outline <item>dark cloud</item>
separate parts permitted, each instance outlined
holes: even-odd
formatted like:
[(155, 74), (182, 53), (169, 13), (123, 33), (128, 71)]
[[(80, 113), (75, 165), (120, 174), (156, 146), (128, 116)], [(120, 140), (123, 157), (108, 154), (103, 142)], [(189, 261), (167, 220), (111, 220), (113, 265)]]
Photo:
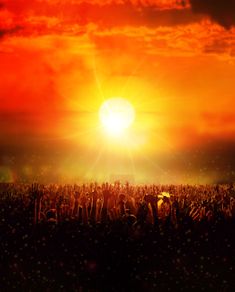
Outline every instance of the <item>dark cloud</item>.
[(229, 29), (234, 26), (235, 26), (235, 0), (190, 0), (191, 6), (194, 13), (199, 14), (204, 14), (208, 15), (211, 19), (227, 29)]
[(0, 39), (8, 35), (16, 34), (18, 32), (23, 29), (21, 26), (15, 26), (14, 28), (6, 29), (1, 29), (0, 27)]
[[(125, 4), (112, 2), (103, 5), (96, 3), (63, 1), (59, 6), (57, 2), (35, 2), (31, 1), (27, 2), (21, 1), (11, 1), (5, 5), (6, 10), (10, 12), (13, 16), (17, 16), (17, 19), (21, 19), (23, 26), (26, 26), (25, 34), (36, 33), (43, 33), (45, 34), (57, 32), (63, 30), (67, 32), (70, 26), (74, 32), (74, 25), (78, 25), (82, 26), (91, 23), (95, 23), (99, 28), (104, 29), (116, 27), (129, 26), (137, 27), (142, 26), (152, 27), (185, 25), (201, 20), (201, 15), (193, 14), (190, 8), (181, 9), (177, 9), (174, 7), (163, 10), (154, 3), (152, 4), (145, 5), (127, 2)], [(53, 25), (48, 22), (56, 20)]]

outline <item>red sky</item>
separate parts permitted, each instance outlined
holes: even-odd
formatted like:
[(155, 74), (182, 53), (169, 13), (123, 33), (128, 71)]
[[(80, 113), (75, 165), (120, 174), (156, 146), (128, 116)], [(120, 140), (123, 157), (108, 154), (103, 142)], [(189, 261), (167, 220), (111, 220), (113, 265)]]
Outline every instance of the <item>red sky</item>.
[[(235, 116), (234, 112), (235, 98), (234, 82), (235, 70), (235, 0), (218, 1), (200, 0), (181, 1), (169, 0), (112, 0), (103, 1), (91, 0), (33, 0), (0, 0), (0, 181), (28, 179), (63, 178), (97, 179), (101, 180), (109, 178), (110, 174), (133, 174), (137, 182), (169, 182), (178, 183), (195, 182), (208, 183), (220, 181), (234, 181), (235, 171)], [(136, 109), (136, 121), (125, 142), (116, 140), (110, 141), (101, 130), (98, 115), (99, 108), (103, 101), (114, 96), (121, 96), (128, 99)]]

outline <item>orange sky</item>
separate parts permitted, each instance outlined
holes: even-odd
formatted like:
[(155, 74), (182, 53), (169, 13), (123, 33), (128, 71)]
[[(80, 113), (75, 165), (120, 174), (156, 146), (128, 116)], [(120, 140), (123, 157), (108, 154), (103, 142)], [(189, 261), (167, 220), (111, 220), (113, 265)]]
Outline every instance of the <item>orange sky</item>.
[[(179, 1), (171, 0), (109, 0), (105, 1), (91, 0), (0, 0), (0, 181), (19, 179), (33, 179), (37, 171), (37, 178), (43, 180), (47, 177), (75, 179), (108, 179), (111, 174), (132, 174), (137, 182), (145, 182), (202, 183), (235, 180), (235, 116), (234, 111), (235, 99), (235, 0), (218, 1), (200, 0)], [(136, 109), (136, 122), (122, 141), (108, 139), (101, 130), (98, 113), (102, 101), (113, 96), (121, 96), (128, 99)]]

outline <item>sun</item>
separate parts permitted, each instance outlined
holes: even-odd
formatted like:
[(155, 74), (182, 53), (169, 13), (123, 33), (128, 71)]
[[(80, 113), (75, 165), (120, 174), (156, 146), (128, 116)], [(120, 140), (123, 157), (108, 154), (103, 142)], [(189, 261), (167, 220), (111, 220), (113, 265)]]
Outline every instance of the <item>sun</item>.
[(123, 98), (119, 97), (114, 97), (109, 99), (104, 102), (103, 103), (100, 108), (99, 113), (100, 120), (107, 133), (112, 136), (118, 136), (123, 133), (126, 129), (130, 127), (133, 122), (135, 118), (135, 111), (133, 107), (129, 101)]

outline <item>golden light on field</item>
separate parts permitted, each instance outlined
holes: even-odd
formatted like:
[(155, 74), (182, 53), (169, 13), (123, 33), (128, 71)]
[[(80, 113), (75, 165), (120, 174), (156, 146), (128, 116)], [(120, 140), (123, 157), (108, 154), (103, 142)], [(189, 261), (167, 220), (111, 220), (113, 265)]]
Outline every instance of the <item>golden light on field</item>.
[(135, 111), (133, 107), (129, 101), (123, 98), (119, 97), (114, 97), (107, 100), (102, 104), (100, 108), (99, 113), (100, 120), (104, 128), (109, 135), (114, 136), (120, 136), (123, 132), (124, 134), (125, 129), (129, 128), (133, 122), (135, 118)]

